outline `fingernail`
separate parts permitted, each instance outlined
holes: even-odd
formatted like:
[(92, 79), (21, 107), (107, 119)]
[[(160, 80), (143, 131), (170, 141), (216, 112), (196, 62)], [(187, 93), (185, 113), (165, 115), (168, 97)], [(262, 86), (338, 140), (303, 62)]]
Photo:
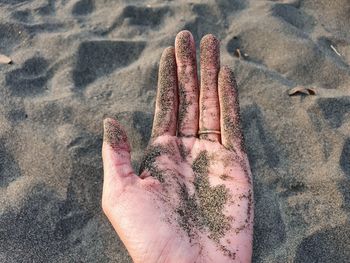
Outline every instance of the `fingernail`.
[(194, 40), (192, 35), (189, 31), (185, 30), (177, 34), (175, 41), (176, 53), (178, 57), (180, 63), (185, 61), (194, 62), (195, 60), (194, 44)]
[(203, 37), (200, 44), (201, 64), (201, 66), (206, 67), (213, 67), (218, 68), (220, 65), (220, 42), (214, 35), (210, 34)]

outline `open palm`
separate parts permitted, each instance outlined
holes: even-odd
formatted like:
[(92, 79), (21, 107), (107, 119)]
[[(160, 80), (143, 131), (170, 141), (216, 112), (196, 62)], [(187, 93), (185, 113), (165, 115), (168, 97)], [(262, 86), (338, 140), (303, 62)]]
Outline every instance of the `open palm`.
[(244, 148), (243, 138), (240, 127), (238, 97), (235, 80), (232, 71), (226, 66), (220, 68), (219, 57), (219, 41), (212, 35), (205, 36), (201, 42), (201, 83), (199, 88), (197, 77), (195, 44), (191, 32), (183, 31), (176, 36), (175, 48), (169, 47), (164, 51), (160, 62), (156, 108), (151, 141), (144, 156), (138, 177), (132, 169), (130, 159), (130, 149), (125, 132), (117, 121), (109, 118), (104, 121), (105, 130), (103, 148), (104, 172), (104, 182), (102, 204), (105, 212), (135, 262), (250, 262), (252, 253), (253, 203), (251, 176), (248, 160)]

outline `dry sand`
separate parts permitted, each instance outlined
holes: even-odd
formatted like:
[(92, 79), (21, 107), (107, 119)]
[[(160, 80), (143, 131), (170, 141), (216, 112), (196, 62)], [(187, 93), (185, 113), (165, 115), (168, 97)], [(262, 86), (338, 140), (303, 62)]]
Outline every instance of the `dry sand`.
[[(58, 0), (0, 0), (0, 53), (12, 57), (13, 65), (0, 65), (0, 262), (130, 262), (130, 258), (101, 210), (102, 166), (101, 162), (102, 120), (104, 116), (115, 116), (126, 125), (134, 149), (133, 164), (137, 166), (150, 135), (156, 89), (158, 63), (162, 50), (173, 43), (176, 33), (182, 29), (191, 29), (197, 42), (205, 33), (215, 33), (221, 40), (222, 62), (234, 68), (238, 79), (244, 132), (254, 178), (256, 213), (255, 217), (254, 262), (349, 262), (350, 253), (350, 0), (324, 0), (268, 1), (264, 0), (176, 1)], [(316, 96), (288, 96), (288, 90), (297, 86), (315, 88)], [(241, 58), (235, 56), (239, 47)]]

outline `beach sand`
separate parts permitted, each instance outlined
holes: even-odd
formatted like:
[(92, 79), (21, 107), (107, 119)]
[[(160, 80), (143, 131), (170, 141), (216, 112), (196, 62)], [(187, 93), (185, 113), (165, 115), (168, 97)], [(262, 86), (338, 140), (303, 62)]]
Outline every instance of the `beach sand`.
[[(153, 116), (159, 59), (164, 48), (173, 44), (176, 34), (183, 29), (191, 30), (198, 44), (200, 38), (209, 32), (221, 39), (221, 61), (234, 69), (237, 77), (244, 133), (254, 179), (255, 209), (254, 262), (349, 262), (350, 253), (350, 0), (299, 0), (291, 1), (239, 0), (199, 1), (35, 0), (0, 0), (0, 53), (8, 56), (14, 61), (10, 65), (0, 65), (0, 262), (131, 262), (130, 258), (101, 209), (102, 173), (101, 153), (102, 135), (102, 121), (105, 116), (116, 117), (126, 127), (133, 149), (133, 164), (136, 169), (149, 139)], [(316, 95), (288, 96), (288, 90), (298, 86), (315, 89)]]

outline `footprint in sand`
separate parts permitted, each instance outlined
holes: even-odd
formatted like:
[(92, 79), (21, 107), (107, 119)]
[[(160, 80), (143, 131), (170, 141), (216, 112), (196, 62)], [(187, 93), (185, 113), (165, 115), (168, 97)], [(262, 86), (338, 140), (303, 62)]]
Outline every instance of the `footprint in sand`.
[(350, 235), (350, 225), (343, 225), (317, 232), (310, 236), (303, 239), (297, 250), (296, 256), (294, 262), (294, 263), (315, 262), (329, 263), (340, 262), (346, 262), (342, 260), (350, 257), (350, 243), (348, 238)]
[(321, 98), (317, 101), (323, 115), (326, 120), (332, 128), (339, 128), (343, 123), (346, 120), (350, 117), (350, 97), (342, 97), (340, 98)]
[(83, 15), (87, 15), (93, 12), (95, 8), (94, 1), (92, 0), (80, 0), (75, 3), (72, 9), (72, 14), (78, 16)]
[(9, 23), (3, 23), (5, 24), (0, 24), (0, 49), (2, 53), (9, 54), (17, 47), (28, 38), (28, 35), (26, 31), (23, 26), (15, 24)]
[(93, 82), (100, 77), (105, 76), (111, 73), (116, 69), (127, 66), (138, 59), (145, 46), (145, 42), (121, 41), (114, 41), (105, 40), (101, 41), (87, 41), (82, 43), (79, 47), (77, 53), (77, 60), (75, 68), (73, 72), (73, 80), (76, 87), (80, 89), (84, 88), (89, 84)]
[(286, 22), (292, 25), (297, 28), (306, 32), (311, 32), (313, 29), (316, 23), (313, 17), (297, 7), (291, 4), (277, 4), (273, 6), (272, 10), (272, 14), (276, 17), (283, 19)]
[(47, 89), (46, 85), (48, 81), (52, 76), (52, 71), (48, 70), (49, 66), (49, 62), (45, 58), (41, 57), (33, 57), (24, 62), (22, 67), (9, 72), (6, 76), (6, 83), (10, 88), (11, 93), (15, 96), (30, 96), (37, 95), (43, 92)]

